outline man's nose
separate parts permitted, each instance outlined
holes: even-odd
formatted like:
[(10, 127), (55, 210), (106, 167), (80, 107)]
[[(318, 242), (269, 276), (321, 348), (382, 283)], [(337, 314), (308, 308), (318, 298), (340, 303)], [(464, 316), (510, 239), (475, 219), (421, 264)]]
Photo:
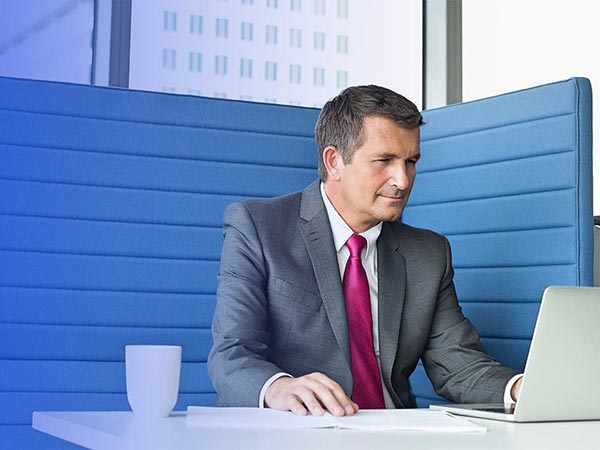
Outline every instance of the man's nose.
[(390, 184), (394, 186), (400, 190), (404, 190), (408, 189), (410, 185), (410, 181), (407, 173), (406, 166), (402, 161), (391, 169), (392, 171), (390, 179)]

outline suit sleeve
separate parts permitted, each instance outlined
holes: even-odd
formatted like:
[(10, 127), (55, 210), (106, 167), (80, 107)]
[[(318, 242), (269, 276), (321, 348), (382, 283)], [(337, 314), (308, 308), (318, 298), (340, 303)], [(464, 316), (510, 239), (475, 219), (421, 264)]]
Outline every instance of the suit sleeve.
[(449, 242), (444, 238), (446, 261), (446, 268), (440, 284), (437, 303), (427, 347), (422, 357), (425, 369), (437, 393), (456, 403), (502, 403), (506, 384), (518, 372), (501, 365), (490, 356), (481, 343), (476, 329), (463, 314), (458, 302), (453, 282), (453, 272)]
[(264, 259), (260, 240), (252, 217), (244, 204), (236, 203), (228, 207), (224, 215), (224, 242), (218, 279), (217, 302), (212, 326), (213, 346), (208, 358), (208, 373), (217, 392), (217, 406), (257, 406), (261, 389), (266, 381), (275, 374), (283, 371), (269, 361), (270, 347), (270, 338), (268, 318), (267, 281), (266, 265)]

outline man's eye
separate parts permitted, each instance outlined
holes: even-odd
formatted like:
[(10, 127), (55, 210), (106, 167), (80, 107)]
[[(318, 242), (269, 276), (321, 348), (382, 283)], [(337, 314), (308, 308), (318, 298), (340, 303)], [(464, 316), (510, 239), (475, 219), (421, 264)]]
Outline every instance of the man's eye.
[(414, 159), (409, 159), (408, 161), (407, 159), (407, 164), (414, 165), (416, 165), (418, 160)]

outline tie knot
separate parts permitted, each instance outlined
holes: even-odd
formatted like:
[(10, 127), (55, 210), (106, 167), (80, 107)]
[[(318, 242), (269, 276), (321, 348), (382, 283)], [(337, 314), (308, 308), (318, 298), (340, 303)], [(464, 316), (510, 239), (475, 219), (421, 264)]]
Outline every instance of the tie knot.
[(360, 254), (367, 242), (365, 238), (357, 233), (351, 235), (351, 237), (347, 240), (346, 244), (348, 248), (350, 253), (350, 257), (356, 257), (360, 258)]

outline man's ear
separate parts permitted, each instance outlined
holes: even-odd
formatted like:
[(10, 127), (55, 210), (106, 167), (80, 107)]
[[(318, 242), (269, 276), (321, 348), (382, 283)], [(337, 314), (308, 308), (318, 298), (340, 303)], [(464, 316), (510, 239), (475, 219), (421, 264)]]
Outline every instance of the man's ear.
[(339, 180), (340, 176), (340, 168), (343, 164), (342, 156), (336, 147), (332, 146), (327, 146), (323, 151), (323, 162), (326, 169), (328, 175), (328, 179), (335, 180)]

